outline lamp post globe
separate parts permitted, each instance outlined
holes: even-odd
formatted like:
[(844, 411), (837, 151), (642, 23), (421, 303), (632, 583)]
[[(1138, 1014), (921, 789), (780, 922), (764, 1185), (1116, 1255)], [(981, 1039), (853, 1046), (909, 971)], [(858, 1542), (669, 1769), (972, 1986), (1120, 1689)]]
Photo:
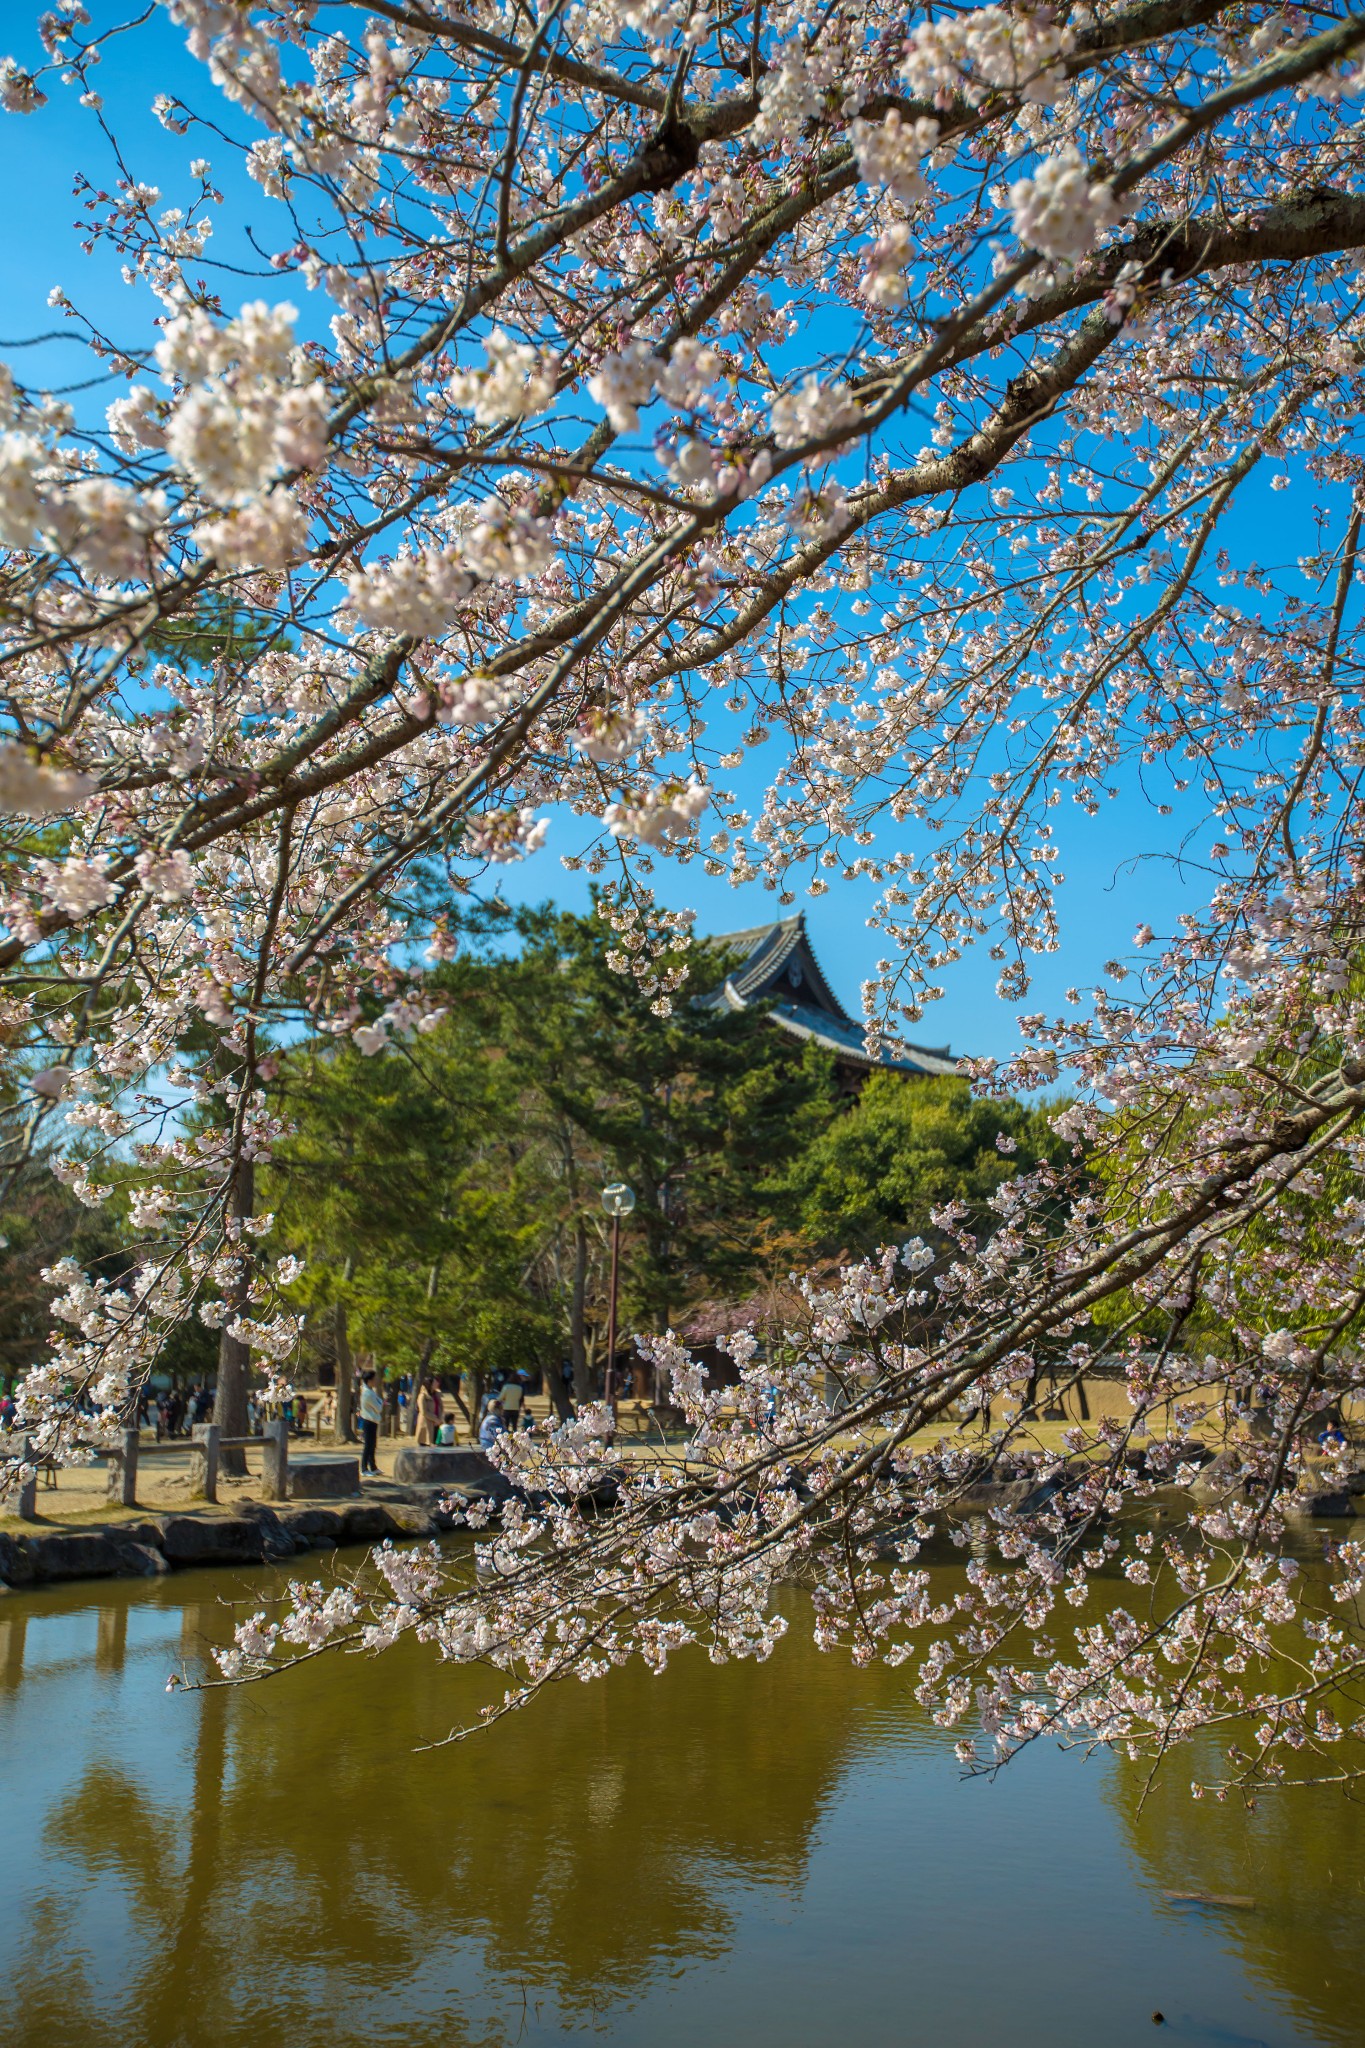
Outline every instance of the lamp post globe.
[(632, 1213), (637, 1200), (632, 1189), (623, 1182), (614, 1182), (604, 1188), (601, 1196), (603, 1208), (612, 1221), (612, 1229), (607, 1354), (604, 1381), (604, 1398), (611, 1409), (614, 1422), (617, 1410), (616, 1389), (616, 1340), (620, 1226), (622, 1218)]

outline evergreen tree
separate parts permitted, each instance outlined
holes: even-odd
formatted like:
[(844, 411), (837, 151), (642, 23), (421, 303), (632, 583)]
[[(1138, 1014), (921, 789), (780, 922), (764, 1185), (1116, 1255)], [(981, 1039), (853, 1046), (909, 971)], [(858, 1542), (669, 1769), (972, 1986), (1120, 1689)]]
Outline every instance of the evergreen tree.
[(883, 1243), (915, 1236), (934, 1239), (933, 1212), (951, 1202), (963, 1203), (971, 1226), (985, 1234), (993, 1224), (990, 1198), (1004, 1182), (1044, 1158), (1061, 1159), (1064, 1149), (1049, 1131), (1046, 1114), (1017, 1102), (974, 1099), (967, 1082), (953, 1077), (914, 1077), (884, 1071), (870, 1075), (854, 1105), (795, 1157), (783, 1184), (810, 1242), (822, 1250), (864, 1253)]
[[(606, 1182), (628, 1181), (639, 1204), (622, 1238), (620, 1328), (667, 1328), (701, 1301), (742, 1305), (801, 1259), (931, 1232), (934, 1207), (958, 1199), (984, 1229), (993, 1190), (1054, 1145), (1041, 1114), (1015, 1103), (974, 1102), (965, 1082), (873, 1074), (856, 1103), (840, 1097), (829, 1057), (772, 1029), (760, 1005), (736, 1013), (704, 1002), (725, 968), (713, 949), (695, 948), (669, 1016), (609, 964), (605, 924), (545, 906), (516, 910), (494, 901), (461, 918), (462, 952), (432, 977), (445, 1013), (437, 1026), (366, 1058), (349, 1040), (313, 1040), (286, 1056), (278, 1088), (298, 1131), (270, 1167), (265, 1200), (280, 1212), (283, 1235), (309, 1262), (298, 1297), (394, 1370), (468, 1372), (477, 1384), (494, 1367), (545, 1367), (551, 1391), (560, 1396), (559, 1360), (570, 1358), (576, 1400), (589, 1397), (604, 1359), (609, 1235), (599, 1196)], [(996, 1148), (1001, 1132), (1018, 1145), (1012, 1154)]]

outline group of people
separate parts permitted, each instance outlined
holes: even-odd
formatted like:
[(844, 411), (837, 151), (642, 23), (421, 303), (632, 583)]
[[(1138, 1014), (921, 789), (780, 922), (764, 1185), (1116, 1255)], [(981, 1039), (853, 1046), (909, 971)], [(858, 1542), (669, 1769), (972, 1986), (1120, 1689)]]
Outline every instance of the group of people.
[[(453, 1445), (456, 1437), (453, 1422), (446, 1419), (444, 1393), (437, 1378), (431, 1377), (400, 1381), (395, 1396), (398, 1415), (405, 1422), (410, 1404), (415, 1404), (414, 1439), (418, 1446)], [(357, 1407), (362, 1441), (361, 1475), (378, 1475), (377, 1442), (385, 1411), (383, 1394), (375, 1370), (371, 1368), (361, 1372)]]
[[(396, 1383), (396, 1403), (400, 1421), (400, 1434), (407, 1434), (409, 1424), (416, 1446), (451, 1446), (457, 1441), (454, 1419), (446, 1414), (446, 1395), (436, 1376), (411, 1379), (405, 1376)], [(479, 1402), (477, 1415), (471, 1416), (456, 1392), (456, 1405), (465, 1413), (480, 1441), (486, 1445), (491, 1436), (529, 1426), (531, 1379), (523, 1372), (495, 1370)], [(382, 1398), (376, 1383), (375, 1396), (382, 1402)]]
[(214, 1391), (208, 1383), (200, 1383), (184, 1391), (172, 1386), (158, 1392), (144, 1387), (138, 1402), (138, 1424), (140, 1428), (154, 1428), (157, 1441), (189, 1434), (194, 1427), (211, 1421), (214, 1407)]
[[(480, 1444), (486, 1448), (498, 1436), (530, 1425), (530, 1378), (523, 1372), (497, 1370), (492, 1376), (480, 1401), (477, 1415), (471, 1418)], [(454, 1418), (447, 1419), (444, 1391), (435, 1376), (399, 1383), (398, 1398), (400, 1413), (406, 1414), (410, 1404), (414, 1404), (413, 1434), (416, 1445), (450, 1446), (456, 1441)]]
[(519, 1427), (530, 1427), (529, 1382), (526, 1375), (515, 1372), (507, 1373), (499, 1372), (494, 1374), (482, 1403), (478, 1423), (479, 1444), (487, 1450), (500, 1434), (515, 1433)]
[(414, 1387), (401, 1397), (405, 1407), (409, 1401), (415, 1401), (414, 1441), (418, 1446), (451, 1445), (455, 1440), (454, 1423), (446, 1419), (443, 1390), (435, 1377), (417, 1380)]
[[(138, 1426), (155, 1429), (157, 1441), (189, 1435), (195, 1426), (212, 1421), (216, 1394), (211, 1384), (201, 1383), (187, 1389), (143, 1390), (138, 1403)], [(479, 1443), (486, 1448), (500, 1435), (530, 1426), (530, 1377), (522, 1372), (496, 1370), (482, 1396), (476, 1416), (471, 1417)], [(452, 1446), (456, 1439), (454, 1420), (446, 1413), (446, 1397), (438, 1378), (401, 1379), (389, 1392), (401, 1431), (411, 1404), (415, 1404), (412, 1434), (417, 1446)], [(307, 1396), (297, 1393), (283, 1405), (263, 1402), (251, 1391), (247, 1401), (247, 1434), (256, 1436), (267, 1419), (284, 1415), (293, 1434), (308, 1433), (311, 1423), (320, 1438), (331, 1433), (336, 1424), (337, 1396), (332, 1390), (315, 1397), (311, 1410)], [(378, 1475), (377, 1446), (385, 1415), (385, 1391), (374, 1368), (366, 1368), (357, 1377), (352, 1410), (359, 1424), (362, 1474)], [(7, 1392), (0, 1399), (0, 1428), (12, 1428), (16, 1404)]]
[[(157, 1442), (191, 1434), (193, 1429), (214, 1420), (215, 1390), (207, 1381), (183, 1391), (173, 1386), (162, 1390), (144, 1389), (139, 1397), (137, 1419), (139, 1428), (154, 1428)], [(259, 1401), (254, 1391), (249, 1391), (246, 1406), (246, 1434), (257, 1435), (266, 1421), (284, 1416), (293, 1435), (307, 1434), (310, 1423), (310, 1408), (306, 1395), (296, 1394), (283, 1404)]]

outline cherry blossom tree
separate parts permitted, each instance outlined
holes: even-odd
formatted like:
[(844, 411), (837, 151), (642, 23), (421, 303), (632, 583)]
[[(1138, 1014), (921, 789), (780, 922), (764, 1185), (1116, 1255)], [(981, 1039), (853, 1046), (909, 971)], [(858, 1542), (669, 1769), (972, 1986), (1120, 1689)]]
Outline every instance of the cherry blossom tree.
[[(1057, 948), (1058, 807), (1092, 813), (1134, 787), (1199, 808), (1189, 909), (1167, 933), (1147, 927), (1064, 1016), (1026, 1015), (1023, 1054), (973, 1068), (985, 1095), (1064, 1081), (1078, 1096), (1057, 1126), (1078, 1161), (1003, 1184), (988, 1240), (936, 1216), (943, 1252), (902, 1246), (817, 1288), (780, 1344), (733, 1332), (740, 1405), (724, 1410), (672, 1338), (652, 1340), (693, 1428), (688, 1461), (613, 1471), (609, 1417), (594, 1411), (506, 1450), (528, 1496), (502, 1513), (483, 1578), (437, 1558), (382, 1556), (391, 1597), (300, 1591), (291, 1619), (248, 1627), (230, 1668), (416, 1626), (446, 1654), (504, 1666), (513, 1704), (557, 1677), (703, 1640), (714, 1657), (768, 1654), (783, 1629), (774, 1583), (807, 1575), (822, 1643), (914, 1665), (936, 1713), (986, 1730), (979, 1768), (1049, 1728), (1163, 1753), (1190, 1729), (1240, 1715), (1230, 1782), (1337, 1770), (1361, 1658), (1365, 1546), (1341, 1544), (1321, 1612), (1282, 1540), (1322, 1414), (1360, 1384), (1362, 1129), (1360, 587), (1364, 16), (1324, 7), (1162, 0), (927, 10), (591, 0), (533, 10), (477, 0), (170, 0), (133, 20), (63, 0), (41, 20), (47, 58), (5, 61), (0, 100), (17, 117), (74, 93), (102, 126), (100, 79), (174, 22), (204, 71), (196, 103), (164, 95), (159, 118), (196, 150), (171, 205), (119, 154), (117, 182), (85, 186), (88, 244), (122, 264), (129, 296), (116, 342), (65, 293), (56, 302), (120, 392), (98, 420), (4, 372), (0, 471), (5, 670), (3, 1031), (20, 1090), (11, 1173), (64, 1122), (137, 1162), (138, 1274), (117, 1288), (56, 1268), (57, 1342), (22, 1390), (22, 1426), (42, 1450), (73, 1457), (100, 1443), (72, 1391), (113, 1422), (168, 1329), (193, 1313), (278, 1376), (297, 1342), (250, 1179), (280, 1135), (264, 1028), (285, 1020), (415, 1052), (432, 1010), (411, 876), (435, 863), (461, 883), (537, 849), (556, 818), (581, 820), (627, 971), (666, 1009), (689, 928), (649, 893), (662, 858), (793, 894), (875, 882), (886, 953), (864, 991), (875, 1040), (913, 1026), (967, 946), (990, 952), (1006, 1000), (1026, 1001), (1033, 958)], [(1128, 1417), (1075, 1435), (948, 1607), (916, 1554), (979, 1474), (982, 1437), (924, 1430), (1106, 1357), (1127, 1373)], [(1158, 1409), (1189, 1433), (1256, 1389), (1263, 1426), (1233, 1431), (1240, 1466), (1182, 1536), (1120, 1535), (1127, 1501), (1194, 1475), (1180, 1437), (1149, 1434)], [(244, 169), (269, 204), (257, 297), (208, 282)], [(1083, 1615), (1087, 1574), (1117, 1559), (1141, 1592), (1100, 1625)], [(251, 616), (241, 643), (194, 659), (195, 622), (214, 610)], [(1020, 1450), (1028, 1402), (984, 1442), (997, 1462)], [(1270, 533), (1266, 481), (1314, 507)], [(189, 1139), (178, 1107), (213, 1092), (222, 1111)], [(70, 1182), (98, 1205), (98, 1143)], [(607, 1475), (617, 1511), (585, 1518)]]

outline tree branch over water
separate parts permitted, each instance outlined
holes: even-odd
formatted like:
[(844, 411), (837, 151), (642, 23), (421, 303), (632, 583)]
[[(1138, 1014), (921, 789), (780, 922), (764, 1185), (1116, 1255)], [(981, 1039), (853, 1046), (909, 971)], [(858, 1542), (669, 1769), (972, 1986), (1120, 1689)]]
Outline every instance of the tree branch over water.
[[(112, 65), (151, 76), (168, 16), (203, 69), (198, 103), (156, 103), (187, 158), (174, 194), (143, 184), (129, 156), (82, 173), (83, 241), (131, 287), (117, 345), (60, 293), (72, 336), (123, 388), (101, 416), (4, 372), (0, 480), (7, 1167), (15, 1183), (46, 1150), (82, 1204), (125, 1203), (134, 1243), (120, 1284), (54, 1267), (55, 1343), (21, 1390), (23, 1431), (58, 1460), (105, 1446), (160, 1352), (190, 1315), (219, 1320), (281, 1388), (301, 1340), (296, 1277), (231, 1191), (290, 1136), (271, 1032), (419, 1056), (440, 1008), (419, 959), (450, 936), (433, 875), (467, 893), (547, 839), (596, 878), (621, 965), (664, 1015), (683, 980), (688, 920), (651, 897), (661, 860), (794, 899), (872, 884), (881, 958), (863, 993), (878, 1043), (913, 1034), (966, 950), (983, 946), (1015, 1007), (1061, 944), (1062, 820), (1148, 793), (1155, 852), (1189, 848), (1202, 881), (1165, 934), (1146, 923), (1058, 1018), (1022, 1008), (1022, 1053), (968, 1067), (985, 1100), (1063, 1085), (1053, 1128), (1072, 1155), (1002, 1184), (986, 1228), (945, 1203), (933, 1236), (796, 1287), (791, 1323), (730, 1332), (739, 1401), (723, 1408), (671, 1333), (648, 1337), (692, 1429), (688, 1458), (622, 1469), (594, 1409), (507, 1452), (527, 1499), (502, 1514), (492, 1579), (452, 1587), (434, 1564), (387, 1561), (397, 1603), (320, 1622), (306, 1598), (289, 1643), (424, 1627), (448, 1655), (492, 1657), (520, 1699), (560, 1674), (704, 1639), (714, 1656), (769, 1653), (777, 1577), (813, 1577), (821, 1641), (862, 1658), (915, 1656), (923, 1693), (948, 1720), (974, 1714), (1004, 1754), (1061, 1715), (1140, 1748), (1274, 1707), (1252, 1774), (1271, 1780), (1295, 1745), (1338, 1741), (1321, 1692), (1349, 1694), (1365, 1551), (1340, 1547), (1337, 1619), (1299, 1612), (1282, 1548), (1286, 1513), (1331, 1475), (1317, 1438), (1358, 1403), (1361, 1266), (1360, 683), (1362, 14), (1164, 1), (1090, 11), (757, 8), (742, 23), (588, 2), (521, 36), (496, 9), (176, 1), (101, 33), (58, 9), (0, 73), (6, 112), (43, 123), (57, 93), (85, 94), (94, 151), (113, 145), (95, 87)], [(1018, 1487), (962, 1610), (939, 1615), (915, 1553), (1002, 1472)], [(1229, 1443), (1237, 1469), (1177, 1538), (1127, 1551), (1115, 1531), (1133, 1498), (1194, 1480), (1197, 1433)], [(1098, 1635), (1064, 1625), (1093, 1571), (1175, 1588), (1155, 1632), (1118, 1612)], [(1125, 1412), (1045, 1442), (1037, 1389), (1121, 1376)], [(1313, 1683), (1269, 1708), (1252, 1682), (1274, 1630), (1306, 1629)], [(246, 206), (271, 279), (258, 303), (222, 302)], [(255, 184), (191, 154), (203, 127)]]

